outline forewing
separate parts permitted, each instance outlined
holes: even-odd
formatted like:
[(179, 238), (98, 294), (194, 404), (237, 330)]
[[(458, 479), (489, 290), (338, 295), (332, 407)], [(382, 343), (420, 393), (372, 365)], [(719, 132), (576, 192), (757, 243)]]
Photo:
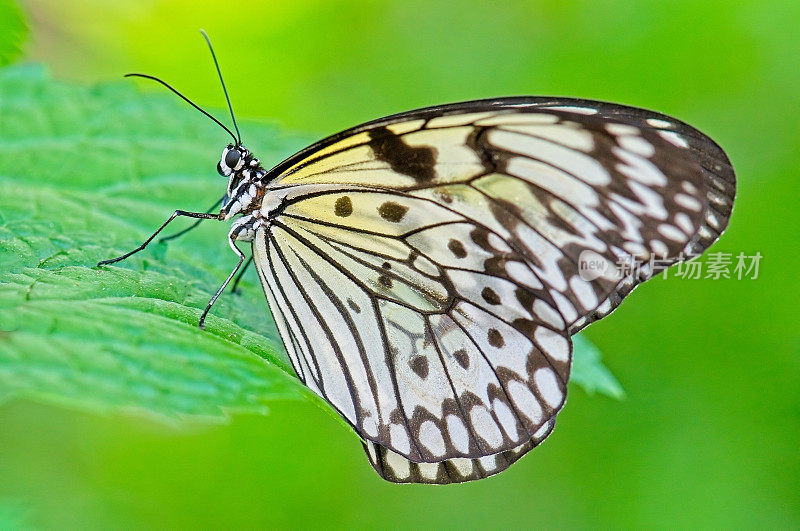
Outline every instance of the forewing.
[[(355, 186), (397, 190), (443, 203), (492, 228), (527, 258), (547, 285), (573, 333), (590, 322), (609, 313), (636, 284), (676, 261), (699, 253), (712, 244), (728, 224), (735, 193), (735, 177), (727, 156), (711, 139), (690, 126), (665, 115), (626, 106), (583, 100), (535, 98), (509, 98), (471, 102), (413, 111), (365, 124), (322, 141), (275, 167), (273, 187)], [(578, 274), (581, 259), (599, 275), (589, 281)]]

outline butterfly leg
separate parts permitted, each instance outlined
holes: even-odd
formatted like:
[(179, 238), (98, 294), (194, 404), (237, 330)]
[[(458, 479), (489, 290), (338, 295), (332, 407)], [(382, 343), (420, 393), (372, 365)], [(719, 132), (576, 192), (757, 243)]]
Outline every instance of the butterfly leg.
[[(175, 233), (165, 237), (159, 239), (159, 243), (175, 239), (189, 232), (198, 226), (202, 222), (204, 218), (198, 219), (188, 227)], [(225, 194), (206, 210), (206, 213), (210, 213), (217, 209), (217, 207), (224, 202), (228, 194)]]
[(220, 295), (222, 293), (241, 267), (245, 259), (245, 255), (235, 244), (235, 236), (232, 230), (232, 232), (228, 242), (230, 246), (239, 257), (239, 261), (227, 278), (208, 303), (200, 318), (198, 325), (201, 329), (205, 329), (204, 322), (209, 311)]
[(157, 230), (138, 247), (135, 249), (118, 257), (111, 259), (98, 262), (97, 266), (105, 265), (115, 263), (124, 259), (144, 249), (168, 224), (176, 218), (180, 216), (202, 219), (212, 219), (221, 220), (222, 218), (219, 214), (203, 213), (189, 212), (180, 210), (176, 210)]
[(253, 261), (253, 256), (251, 255), (247, 260), (242, 269), (234, 281), (231, 292), (235, 294), (241, 293), (238, 290), (238, 286), (242, 278), (246, 272)]

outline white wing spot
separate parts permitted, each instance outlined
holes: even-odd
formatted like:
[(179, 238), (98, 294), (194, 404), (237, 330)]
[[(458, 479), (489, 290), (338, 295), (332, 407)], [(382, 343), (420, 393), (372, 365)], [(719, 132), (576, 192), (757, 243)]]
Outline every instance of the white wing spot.
[(675, 132), (673, 131), (659, 131), (658, 134), (663, 138), (674, 145), (678, 147), (685, 148), (689, 146), (686, 140)]
[(538, 424), (542, 418), (542, 409), (537, 399), (526, 385), (516, 380), (512, 380), (507, 385), (507, 390), (517, 410), (524, 415), (534, 424)]
[(569, 322), (573, 321), (578, 318), (578, 314), (575, 308), (568, 299), (557, 290), (550, 290), (550, 294), (557, 306), (559, 311), (564, 317)]
[(286, 195), (276, 192), (268, 192), (263, 196), (260, 210), (262, 218), (267, 218), (271, 217), (273, 211), (277, 210), (283, 202), (283, 196)]
[(697, 195), (698, 190), (694, 184), (688, 181), (683, 181), (682, 184), (683, 189), (689, 194), (693, 195)]
[(431, 420), (425, 420), (420, 427), (419, 440), (434, 456), (439, 457), (445, 454), (445, 443), (439, 428)]
[(496, 454), (491, 455), (479, 458), (478, 461), (483, 469), (487, 472), (493, 472), (497, 467), (496, 461), (497, 457)]
[(652, 239), (649, 243), (651, 248), (656, 255), (662, 257), (667, 257), (669, 250), (666, 244), (661, 241), (656, 239)]
[(560, 329), (564, 328), (564, 322), (560, 315), (547, 303), (540, 299), (536, 299), (533, 304), (533, 311), (539, 319), (555, 328)]
[(368, 442), (365, 446), (367, 450), (368, 456), (371, 462), (377, 464), (377, 456), (375, 450), (375, 445), (371, 443)]
[(490, 447), (495, 448), (500, 446), (503, 441), (503, 436), (494, 420), (489, 413), (485, 406), (480, 405), (472, 408), (470, 412), (470, 419), (475, 429), (476, 434), (486, 442)]
[(517, 419), (505, 403), (498, 399), (495, 399), (492, 403), (493, 409), (503, 430), (511, 440), (516, 440), (518, 436), (517, 423)]
[(560, 334), (545, 327), (537, 327), (534, 333), (534, 338), (548, 356), (549, 357), (558, 361), (565, 362), (569, 361), (569, 354), (570, 352), (568, 340)]
[(515, 455), (519, 455), (524, 449), (524, 445), (524, 444), (511, 449), (510, 451), (514, 453)]
[(610, 299), (607, 299), (603, 301), (603, 302), (596, 310), (601, 316), (606, 315), (611, 311), (612, 303)]
[(626, 176), (646, 185), (652, 185), (665, 186), (668, 180), (662, 171), (655, 165), (647, 159), (632, 151), (628, 151), (616, 147), (611, 149), (625, 164), (616, 164), (616, 169)]
[(655, 149), (651, 143), (639, 136), (623, 136), (618, 138), (619, 145), (624, 149), (647, 158), (652, 157), (655, 152)]
[[(720, 222), (717, 215), (713, 211), (709, 211), (706, 215), (706, 222), (712, 227), (719, 230), (720, 226)], [(698, 231), (704, 233), (708, 229), (705, 227), (701, 227)]]
[(413, 131), (421, 128), (426, 121), (421, 119), (419, 120), (414, 120), (410, 121), (400, 122), (393, 124), (388, 125), (387, 128), (393, 133), (398, 135)]
[(649, 255), (649, 251), (640, 243), (631, 241), (626, 241), (628, 242), (623, 243), (623, 249), (629, 253), (633, 256), (639, 258), (643, 258)]
[(674, 125), (667, 121), (661, 119), (653, 118), (648, 118), (646, 121), (648, 125), (658, 128), (670, 128)]
[(435, 480), (437, 477), (440, 463), (417, 463), (421, 475), (425, 478), (431, 480)]
[(405, 454), (410, 453), (410, 441), (405, 427), (398, 424), (391, 424), (389, 428), (392, 447)]
[(618, 123), (610, 123), (605, 126), (607, 131), (611, 134), (617, 136), (637, 136), (640, 134), (640, 130), (636, 127), (631, 125)]
[(593, 115), (598, 113), (598, 110), (594, 108), (574, 106), (554, 106), (550, 107), (546, 107), (549, 109), (570, 112), (587, 115)]
[(513, 261), (505, 263), (505, 269), (511, 280), (534, 289), (540, 289), (544, 287), (536, 276), (535, 276), (527, 265), (521, 262)]
[(683, 232), (673, 225), (667, 224), (660, 224), (657, 229), (660, 234), (673, 241), (682, 242), (686, 240), (686, 237)]
[(598, 301), (597, 297), (590, 283), (577, 276), (573, 276), (569, 282), (571, 289), (582, 306), (587, 310), (593, 309), (597, 305)]
[(454, 415), (447, 415), (446, 420), (450, 441), (457, 450), (463, 453), (467, 453), (469, 449), (469, 434), (461, 419)]
[(450, 463), (455, 467), (459, 474), (463, 477), (467, 477), (473, 473), (474, 467), (472, 460), (473, 459), (461, 458), (450, 459)]
[(366, 435), (370, 437), (376, 437), (378, 434), (378, 429), (377, 420), (370, 415), (365, 415), (362, 421), (362, 427)]
[(511, 252), (512, 250), (503, 239), (496, 234), (492, 232), (488, 234), (488, 242), (495, 250), (503, 252)]
[(677, 204), (685, 208), (690, 210), (699, 212), (702, 208), (701, 204), (696, 198), (685, 194), (680, 193), (676, 194), (674, 199)]
[(544, 424), (541, 428), (534, 433), (532, 439), (534, 439), (538, 440), (544, 437), (547, 433), (551, 426), (552, 421), (549, 423)]
[(691, 236), (696, 230), (688, 215), (683, 212), (676, 214), (675, 218), (676, 224), (687, 234), (685, 235)]
[(397, 478), (402, 480), (407, 478), (411, 475), (410, 466), (410, 462), (397, 453), (387, 450), (385, 461), (387, 465), (391, 468)]
[(475, 122), (475, 125), (482, 126), (491, 126), (515, 124), (553, 124), (558, 122), (559, 118), (553, 114), (531, 113), (520, 113), (516, 114), (501, 114), (494, 117), (483, 119)]
[(536, 386), (543, 398), (550, 406), (555, 408), (560, 404), (563, 397), (563, 394), (559, 387), (555, 374), (550, 368), (539, 368), (534, 375), (534, 379)]
[[(629, 188), (637, 195), (641, 203), (645, 208), (639, 213), (663, 220), (668, 218), (668, 214), (664, 204), (664, 197), (651, 188), (635, 181), (630, 181), (628, 184)], [(625, 198), (618, 197), (620, 199), (625, 200)], [(621, 203), (625, 206), (625, 203)]]

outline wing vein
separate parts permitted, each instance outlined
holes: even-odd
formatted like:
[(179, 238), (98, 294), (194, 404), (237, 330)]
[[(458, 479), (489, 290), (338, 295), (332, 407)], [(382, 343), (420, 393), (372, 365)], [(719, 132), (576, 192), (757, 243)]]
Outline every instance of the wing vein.
[[(292, 269), (289, 265), (283, 252), (272, 234), (270, 234), (271, 238), (275, 245), (275, 249), (285, 266), (288, 273), (292, 279), (303, 298), (328, 339), (333, 349), (345, 380), (346, 386), (354, 408), (355, 414), (355, 425), (361, 424), (361, 414), (359, 411), (359, 401), (354, 387), (352, 374), (346, 364), (343, 355), (334, 335), (320, 313), (318, 308), (314, 305), (306, 291)], [(301, 257), (294, 253), (296, 257), (308, 271), (310, 268), (306, 262)], [(347, 415), (341, 415), (346, 419)]]

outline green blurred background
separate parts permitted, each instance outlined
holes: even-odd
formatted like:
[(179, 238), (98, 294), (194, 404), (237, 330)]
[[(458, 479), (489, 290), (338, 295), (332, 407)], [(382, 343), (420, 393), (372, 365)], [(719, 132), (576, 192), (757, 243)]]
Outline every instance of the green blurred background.
[[(311, 138), (394, 112), (437, 103), (510, 94), (551, 94), (610, 100), (660, 110), (691, 123), (716, 139), (728, 152), (738, 173), (739, 194), (731, 224), (714, 251), (764, 255), (758, 280), (654, 280), (636, 292), (613, 316), (589, 328), (587, 336), (604, 351), (604, 360), (627, 390), (625, 402), (573, 391), (552, 439), (502, 475), (476, 483), (448, 487), (396, 486), (379, 481), (352, 438), (324, 412), (307, 402), (274, 402), (268, 415), (238, 415), (229, 422), (168, 424), (130, 413), (98, 415), (18, 400), (0, 408), (0, 518), (43, 527), (459, 527), (799, 527), (800, 523), (800, 356), (797, 216), (800, 125), (800, 2), (664, 1), (481, 2), (363, 1), (236, 2), (182, 1), (29, 0), (20, 4), (30, 30), (21, 60), (44, 62), (56, 78), (86, 84), (117, 79), (123, 72), (138, 71), (162, 76), (206, 106), (221, 108), (220, 90), (197, 28), (204, 27), (213, 38), (238, 115), (266, 119)], [(210, 173), (217, 153), (208, 153)]]

